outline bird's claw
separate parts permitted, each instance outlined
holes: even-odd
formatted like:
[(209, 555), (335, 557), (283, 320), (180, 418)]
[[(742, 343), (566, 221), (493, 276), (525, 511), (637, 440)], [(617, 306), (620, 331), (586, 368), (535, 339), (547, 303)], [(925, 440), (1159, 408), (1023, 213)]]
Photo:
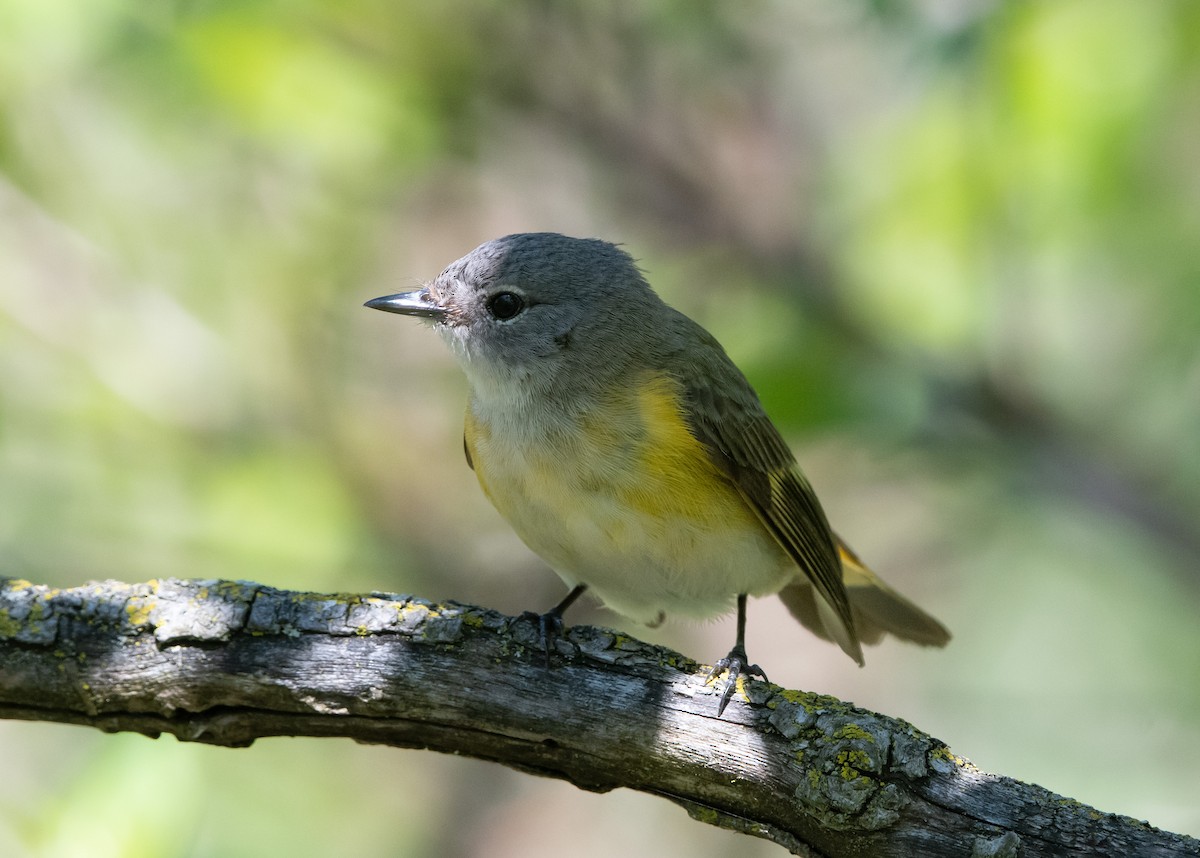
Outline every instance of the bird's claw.
[(706, 681), (710, 683), (723, 672), (728, 672), (728, 678), (718, 706), (718, 718), (722, 715), (737, 686), (740, 677), (756, 677), (769, 682), (764, 671), (756, 664), (750, 664), (744, 648), (740, 645), (734, 647), (727, 656), (714, 663)]
[(517, 619), (533, 623), (537, 629), (547, 663), (549, 666), (550, 657), (555, 648), (556, 641), (561, 637), (564, 630), (564, 623), (560, 613), (552, 611), (540, 614), (530, 611), (525, 611)]

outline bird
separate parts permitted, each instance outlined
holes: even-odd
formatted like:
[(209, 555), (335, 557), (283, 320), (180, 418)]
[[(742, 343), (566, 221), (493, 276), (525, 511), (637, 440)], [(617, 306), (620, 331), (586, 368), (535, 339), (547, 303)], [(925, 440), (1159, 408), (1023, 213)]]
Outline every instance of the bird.
[(778, 594), (791, 614), (816, 636), (833, 642), (862, 667), (862, 645), (877, 643), (886, 633), (925, 646), (944, 646), (951, 636), (942, 624), (885, 583), (833, 531), (812, 486), (744, 375), (708, 330), (662, 301), (628, 252), (608, 241), (549, 233), (521, 233), (490, 240), (456, 261), (421, 288), (368, 300), (368, 308), (419, 318), (432, 325), (453, 354), (470, 383), (462, 447), (484, 493), (528, 547), (545, 561), (570, 589), (563, 600), (537, 617), (545, 644), (563, 628), (563, 613), (586, 591), (631, 621), (655, 627), (669, 617), (708, 618), (738, 611), (734, 647), (713, 665), (707, 681), (728, 676), (717, 710), (721, 717), (740, 678), (767, 676), (745, 653), (747, 597)]

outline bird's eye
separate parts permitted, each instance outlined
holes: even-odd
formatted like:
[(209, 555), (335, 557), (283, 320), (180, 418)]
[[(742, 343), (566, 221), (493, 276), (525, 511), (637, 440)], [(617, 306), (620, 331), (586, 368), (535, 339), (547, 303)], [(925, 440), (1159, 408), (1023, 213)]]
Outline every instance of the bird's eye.
[(497, 293), (489, 298), (486, 305), (488, 311), (495, 319), (503, 321), (511, 319), (520, 313), (525, 307), (525, 302), (522, 297), (512, 292), (503, 291)]

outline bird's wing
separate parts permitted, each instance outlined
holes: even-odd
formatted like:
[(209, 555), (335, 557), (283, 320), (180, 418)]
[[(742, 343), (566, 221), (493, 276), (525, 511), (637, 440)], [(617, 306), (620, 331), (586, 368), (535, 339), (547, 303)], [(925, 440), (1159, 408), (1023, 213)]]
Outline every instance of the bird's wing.
[(843, 650), (860, 664), (864, 662), (856, 634), (835, 538), (813, 489), (800, 470), (788, 446), (766, 414), (752, 387), (712, 337), (696, 325), (692, 332), (703, 337), (702, 346), (679, 356), (687, 362), (686, 371), (674, 373), (682, 385), (686, 416), (693, 434), (704, 444), (714, 462), (728, 476), (755, 513), (802, 570), (844, 629), (831, 629)]

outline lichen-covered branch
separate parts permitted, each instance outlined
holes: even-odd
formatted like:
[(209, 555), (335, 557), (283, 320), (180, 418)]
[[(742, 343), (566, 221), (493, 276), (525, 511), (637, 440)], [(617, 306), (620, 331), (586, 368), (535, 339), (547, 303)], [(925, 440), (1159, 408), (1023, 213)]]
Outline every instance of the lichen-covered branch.
[(627, 787), (670, 798), (698, 819), (773, 840), (798, 854), (820, 856), (981, 856), (1200, 855), (1200, 842), (1087, 807), (1034, 786), (983, 773), (907, 723), (821, 696), (750, 681), (722, 718), (716, 718), (717, 690), (705, 684), (703, 668), (675, 653), (599, 628), (573, 627), (560, 641), (549, 666), (531, 623), (479, 608), (391, 595), (335, 595), (289, 592), (245, 582), (164, 580), (138, 584), (107, 582), (61, 590), (0, 578), (0, 717), (64, 722), (232, 746), (275, 735), (344, 736), (367, 742), (468, 754), (599, 791)]

